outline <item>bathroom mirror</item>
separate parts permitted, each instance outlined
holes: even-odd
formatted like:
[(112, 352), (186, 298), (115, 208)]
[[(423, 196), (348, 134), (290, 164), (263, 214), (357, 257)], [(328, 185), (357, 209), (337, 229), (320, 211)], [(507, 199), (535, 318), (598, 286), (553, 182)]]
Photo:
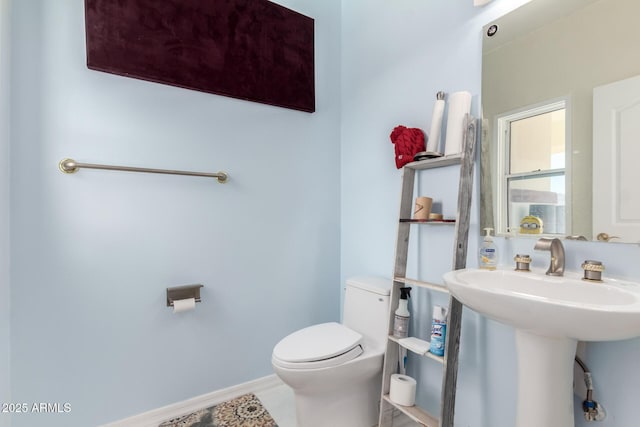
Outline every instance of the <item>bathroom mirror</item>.
[[(631, 143), (625, 145), (620, 135), (638, 136), (640, 129), (640, 100), (640, 65), (640, 26), (636, 23), (640, 12), (640, 0), (534, 0), (485, 26), (483, 33), (481, 178), (481, 228), (493, 227), (498, 235), (552, 235), (556, 237), (617, 242), (640, 242), (640, 191), (632, 187), (640, 178), (640, 167), (635, 166), (640, 158), (640, 148)], [(608, 98), (611, 87), (624, 94), (634, 91), (635, 98), (619, 102)], [(602, 123), (601, 110), (608, 114), (614, 110), (613, 124)], [(603, 181), (609, 177), (619, 182), (616, 190)]]

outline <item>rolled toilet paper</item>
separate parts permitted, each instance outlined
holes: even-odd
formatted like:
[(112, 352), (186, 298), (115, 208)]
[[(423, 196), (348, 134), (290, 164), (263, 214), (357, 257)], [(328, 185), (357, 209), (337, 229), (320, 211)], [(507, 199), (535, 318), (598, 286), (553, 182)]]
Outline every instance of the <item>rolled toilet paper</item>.
[(174, 313), (178, 313), (187, 311), (192, 310), (195, 308), (195, 304), (196, 304), (195, 298), (187, 298), (189, 299), (175, 300), (173, 302), (173, 306), (174, 310), (173, 311)]
[(452, 93), (449, 97), (449, 106), (447, 116), (447, 120), (445, 146), (444, 151), (445, 155), (452, 155), (462, 152), (462, 144), (465, 132), (464, 125), (465, 115), (470, 113), (471, 101), (471, 93), (464, 91)]
[(390, 381), (390, 386), (389, 397), (392, 402), (404, 406), (413, 406), (415, 403), (416, 380), (406, 375), (398, 374), (392, 374)]

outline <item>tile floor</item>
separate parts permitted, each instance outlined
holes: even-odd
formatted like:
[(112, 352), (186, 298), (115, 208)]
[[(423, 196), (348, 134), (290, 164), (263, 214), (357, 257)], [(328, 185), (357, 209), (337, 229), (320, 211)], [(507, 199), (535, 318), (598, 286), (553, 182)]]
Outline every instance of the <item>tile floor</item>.
[[(256, 393), (255, 394), (260, 400), (275, 420), (279, 427), (296, 427), (294, 395), (290, 387), (285, 384), (281, 384)], [(413, 427), (418, 425), (399, 412), (394, 418), (393, 427)]]

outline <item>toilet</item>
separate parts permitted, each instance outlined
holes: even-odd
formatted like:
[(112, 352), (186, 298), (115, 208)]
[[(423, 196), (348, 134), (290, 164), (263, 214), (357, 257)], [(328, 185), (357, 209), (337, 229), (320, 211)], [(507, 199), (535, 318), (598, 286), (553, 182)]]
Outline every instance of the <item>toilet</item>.
[(369, 427), (377, 425), (380, 398), (383, 357), (388, 335), (389, 304), (391, 280), (378, 277), (356, 277), (346, 280), (342, 323), (331, 322), (314, 325), (294, 332), (282, 339), (274, 348), (272, 356), (272, 365), (277, 376), (293, 389), (295, 398), (297, 427)]

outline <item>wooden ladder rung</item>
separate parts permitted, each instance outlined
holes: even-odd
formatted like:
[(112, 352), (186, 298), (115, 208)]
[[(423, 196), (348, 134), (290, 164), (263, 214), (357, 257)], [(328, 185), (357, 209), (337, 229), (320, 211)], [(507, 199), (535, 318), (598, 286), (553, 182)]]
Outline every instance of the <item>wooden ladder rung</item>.
[(412, 162), (408, 163), (404, 167), (415, 170), (421, 170), (444, 167), (452, 165), (461, 164), (462, 160), (462, 153), (458, 154), (454, 154), (437, 158), (433, 158), (425, 160)]
[(401, 412), (408, 416), (413, 421), (418, 423), (423, 426), (430, 427), (439, 427), (439, 421), (426, 411), (418, 406), (405, 406), (397, 404), (390, 400), (389, 395), (385, 394), (382, 398), (386, 401)]
[(425, 288), (438, 291), (440, 292), (449, 293), (448, 289), (445, 285), (429, 282), (403, 277), (394, 277), (394, 281), (402, 283), (408, 285)]

